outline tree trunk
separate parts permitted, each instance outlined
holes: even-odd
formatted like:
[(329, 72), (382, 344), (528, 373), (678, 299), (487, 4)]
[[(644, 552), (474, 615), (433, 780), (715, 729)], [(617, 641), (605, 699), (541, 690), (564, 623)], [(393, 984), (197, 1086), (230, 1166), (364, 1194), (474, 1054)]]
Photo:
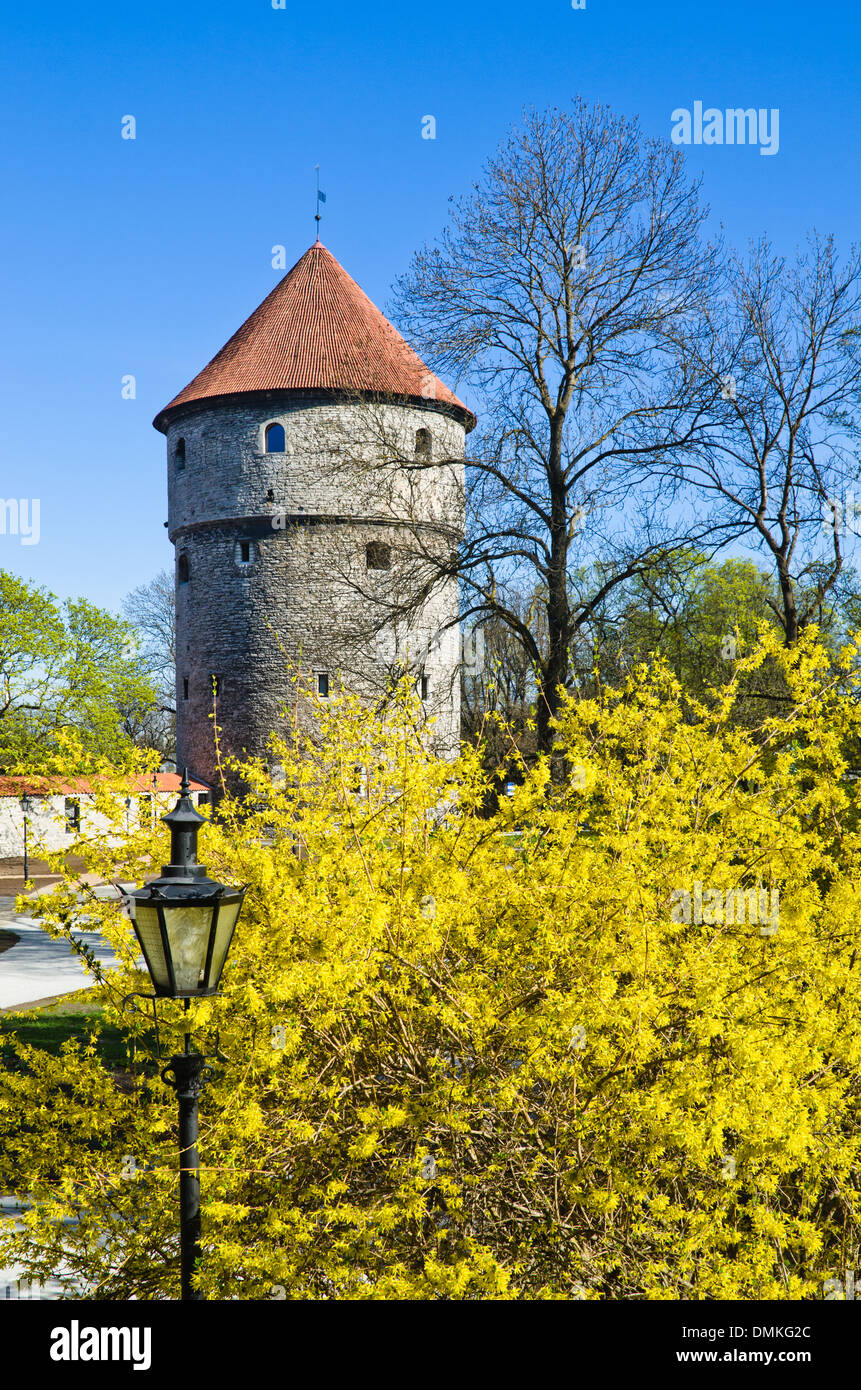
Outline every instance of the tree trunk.
[(539, 752), (550, 755), (553, 781), (561, 781), (565, 776), (564, 761), (552, 753), (555, 732), (550, 726), (560, 707), (560, 688), (566, 688), (569, 672), (570, 615), (568, 596), (567, 553), (569, 520), (562, 462), (561, 433), (562, 420), (554, 419), (551, 424), (551, 439), (547, 470), (551, 494), (550, 561), (548, 579), (547, 613), (548, 621), (548, 657), (543, 671), (538, 700), (537, 731)]
[(800, 629), (799, 617), (795, 599), (794, 585), (788, 572), (781, 563), (778, 568), (783, 612), (783, 622), (786, 646), (791, 646), (798, 640)]

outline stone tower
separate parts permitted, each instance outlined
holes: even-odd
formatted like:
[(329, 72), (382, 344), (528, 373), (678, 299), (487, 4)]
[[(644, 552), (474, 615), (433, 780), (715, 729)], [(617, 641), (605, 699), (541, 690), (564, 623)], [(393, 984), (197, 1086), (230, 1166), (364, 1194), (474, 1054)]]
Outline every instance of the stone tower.
[(217, 783), (212, 713), (215, 707), (222, 753), (264, 757), (270, 735), (294, 718), (314, 722), (316, 704), (346, 686), (371, 702), (384, 698), (394, 676), (410, 669), (431, 723), (429, 736), (443, 754), (453, 753), (459, 738), (459, 643), (457, 579), (442, 572), (463, 531), (463, 443), (476, 418), (424, 364), (319, 241), (310, 248), (204, 369), (157, 415), (154, 424), (167, 438), (169, 531), (176, 553), (178, 762), (206, 782)]

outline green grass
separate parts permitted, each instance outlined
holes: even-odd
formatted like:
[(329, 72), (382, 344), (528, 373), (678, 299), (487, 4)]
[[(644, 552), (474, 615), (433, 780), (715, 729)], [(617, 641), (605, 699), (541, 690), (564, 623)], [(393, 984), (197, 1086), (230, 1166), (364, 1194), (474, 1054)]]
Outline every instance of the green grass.
[[(129, 1064), (126, 1037), (117, 1027), (103, 1023), (104, 1010), (87, 997), (91, 991), (82, 991), (77, 994), (37, 1009), (4, 1013), (0, 1018), (0, 1036), (14, 1032), (23, 1043), (39, 1048), (53, 1055), (59, 1055), (63, 1044), (73, 1038), (85, 1043), (90, 1033), (98, 1026), (97, 1055), (107, 1069), (126, 1068)], [(148, 1046), (154, 1048), (154, 1039), (146, 1038), (138, 1046), (138, 1061), (144, 1062)]]
[[(39, 1048), (53, 1055), (59, 1055), (63, 1044), (72, 1038), (85, 1042), (91, 1029), (100, 1019), (100, 1012), (61, 1016), (19, 1015), (5, 1015), (0, 1026), (0, 1033), (14, 1032), (23, 1043)], [(116, 1067), (125, 1065), (127, 1060), (126, 1046), (121, 1033), (115, 1028), (103, 1026), (98, 1037), (97, 1052), (104, 1065)]]

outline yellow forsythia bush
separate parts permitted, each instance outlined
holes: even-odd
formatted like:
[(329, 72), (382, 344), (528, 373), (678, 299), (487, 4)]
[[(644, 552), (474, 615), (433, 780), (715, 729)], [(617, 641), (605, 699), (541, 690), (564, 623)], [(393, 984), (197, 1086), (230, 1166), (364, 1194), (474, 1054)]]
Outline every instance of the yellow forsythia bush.
[[(274, 787), (262, 768), (243, 769), (251, 794), (242, 805), (228, 798), (201, 837), (201, 858), (213, 876), (250, 885), (219, 998), (192, 1006), (193, 1039), (215, 1068), (200, 1105), (204, 1246), (199, 1282), (206, 1298), (820, 1299), (824, 1283), (859, 1265), (861, 916), (858, 800), (859, 676), (855, 646), (835, 662), (810, 636), (791, 655), (769, 639), (738, 667), (746, 682), (764, 661), (784, 667), (788, 698), (754, 730), (732, 721), (736, 684), (722, 688), (709, 708), (690, 703), (664, 667), (642, 671), (597, 701), (568, 700), (558, 726), (566, 780), (552, 784), (542, 763), (490, 814), (487, 777), (475, 750), (450, 764), (428, 756), (407, 687), (386, 717), (330, 700), (319, 742), (278, 745), (285, 781)], [(175, 1098), (159, 1078), (144, 1018), (120, 1009), (122, 996), (148, 987), (119, 903), (91, 903), (124, 966), (99, 984), (107, 1020), (125, 1031), (136, 1060), (117, 1078), (98, 1060), (96, 1039), (66, 1046), (60, 1058), (24, 1046), (6, 1026), (0, 1071), (0, 1187), (33, 1201), (23, 1230), (4, 1229), (0, 1258), (20, 1261), (35, 1279), (64, 1267), (98, 1297), (176, 1297), (178, 1275)], [(103, 878), (141, 881), (167, 859), (167, 835), (160, 831), (78, 846)], [(68, 931), (80, 887), (70, 878), (42, 908), (53, 931)], [(186, 1026), (179, 1004), (159, 1005), (163, 1065)]]

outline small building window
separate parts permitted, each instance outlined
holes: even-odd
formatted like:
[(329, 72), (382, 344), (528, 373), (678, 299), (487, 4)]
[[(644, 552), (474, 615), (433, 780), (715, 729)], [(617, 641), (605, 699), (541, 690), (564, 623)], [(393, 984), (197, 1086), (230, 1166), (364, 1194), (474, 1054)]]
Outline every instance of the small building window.
[(431, 431), (427, 428), (421, 428), (416, 431), (415, 444), (415, 458), (430, 458), (431, 454)]
[(186, 443), (184, 438), (180, 437), (176, 442), (175, 451), (175, 462), (177, 470), (181, 470), (185, 468), (186, 460)]
[(183, 553), (178, 557), (177, 570), (177, 575), (179, 584), (184, 584), (188, 582), (190, 577), (190, 567), (187, 555)]
[(366, 545), (366, 567), (370, 570), (389, 570), (391, 563), (391, 549), (388, 544), (374, 540)]
[(285, 434), (284, 427), (280, 424), (274, 423), (267, 426), (265, 433), (265, 444), (267, 453), (285, 452)]
[(422, 701), (427, 701), (429, 694), (429, 679), (427, 675), (422, 675), (420, 678), (420, 697)]
[(183, 678), (183, 695), (182, 697), (184, 701), (187, 701), (189, 697), (189, 679), (187, 676)]
[(210, 801), (210, 796), (208, 792), (200, 792), (197, 796), (197, 806), (208, 805)]
[(322, 698), (328, 698), (329, 694), (329, 677), (328, 673), (318, 673), (317, 678), (317, 694)]
[(81, 821), (80, 803), (78, 797), (66, 797), (64, 804), (65, 819), (67, 830), (71, 832), (79, 832)]

